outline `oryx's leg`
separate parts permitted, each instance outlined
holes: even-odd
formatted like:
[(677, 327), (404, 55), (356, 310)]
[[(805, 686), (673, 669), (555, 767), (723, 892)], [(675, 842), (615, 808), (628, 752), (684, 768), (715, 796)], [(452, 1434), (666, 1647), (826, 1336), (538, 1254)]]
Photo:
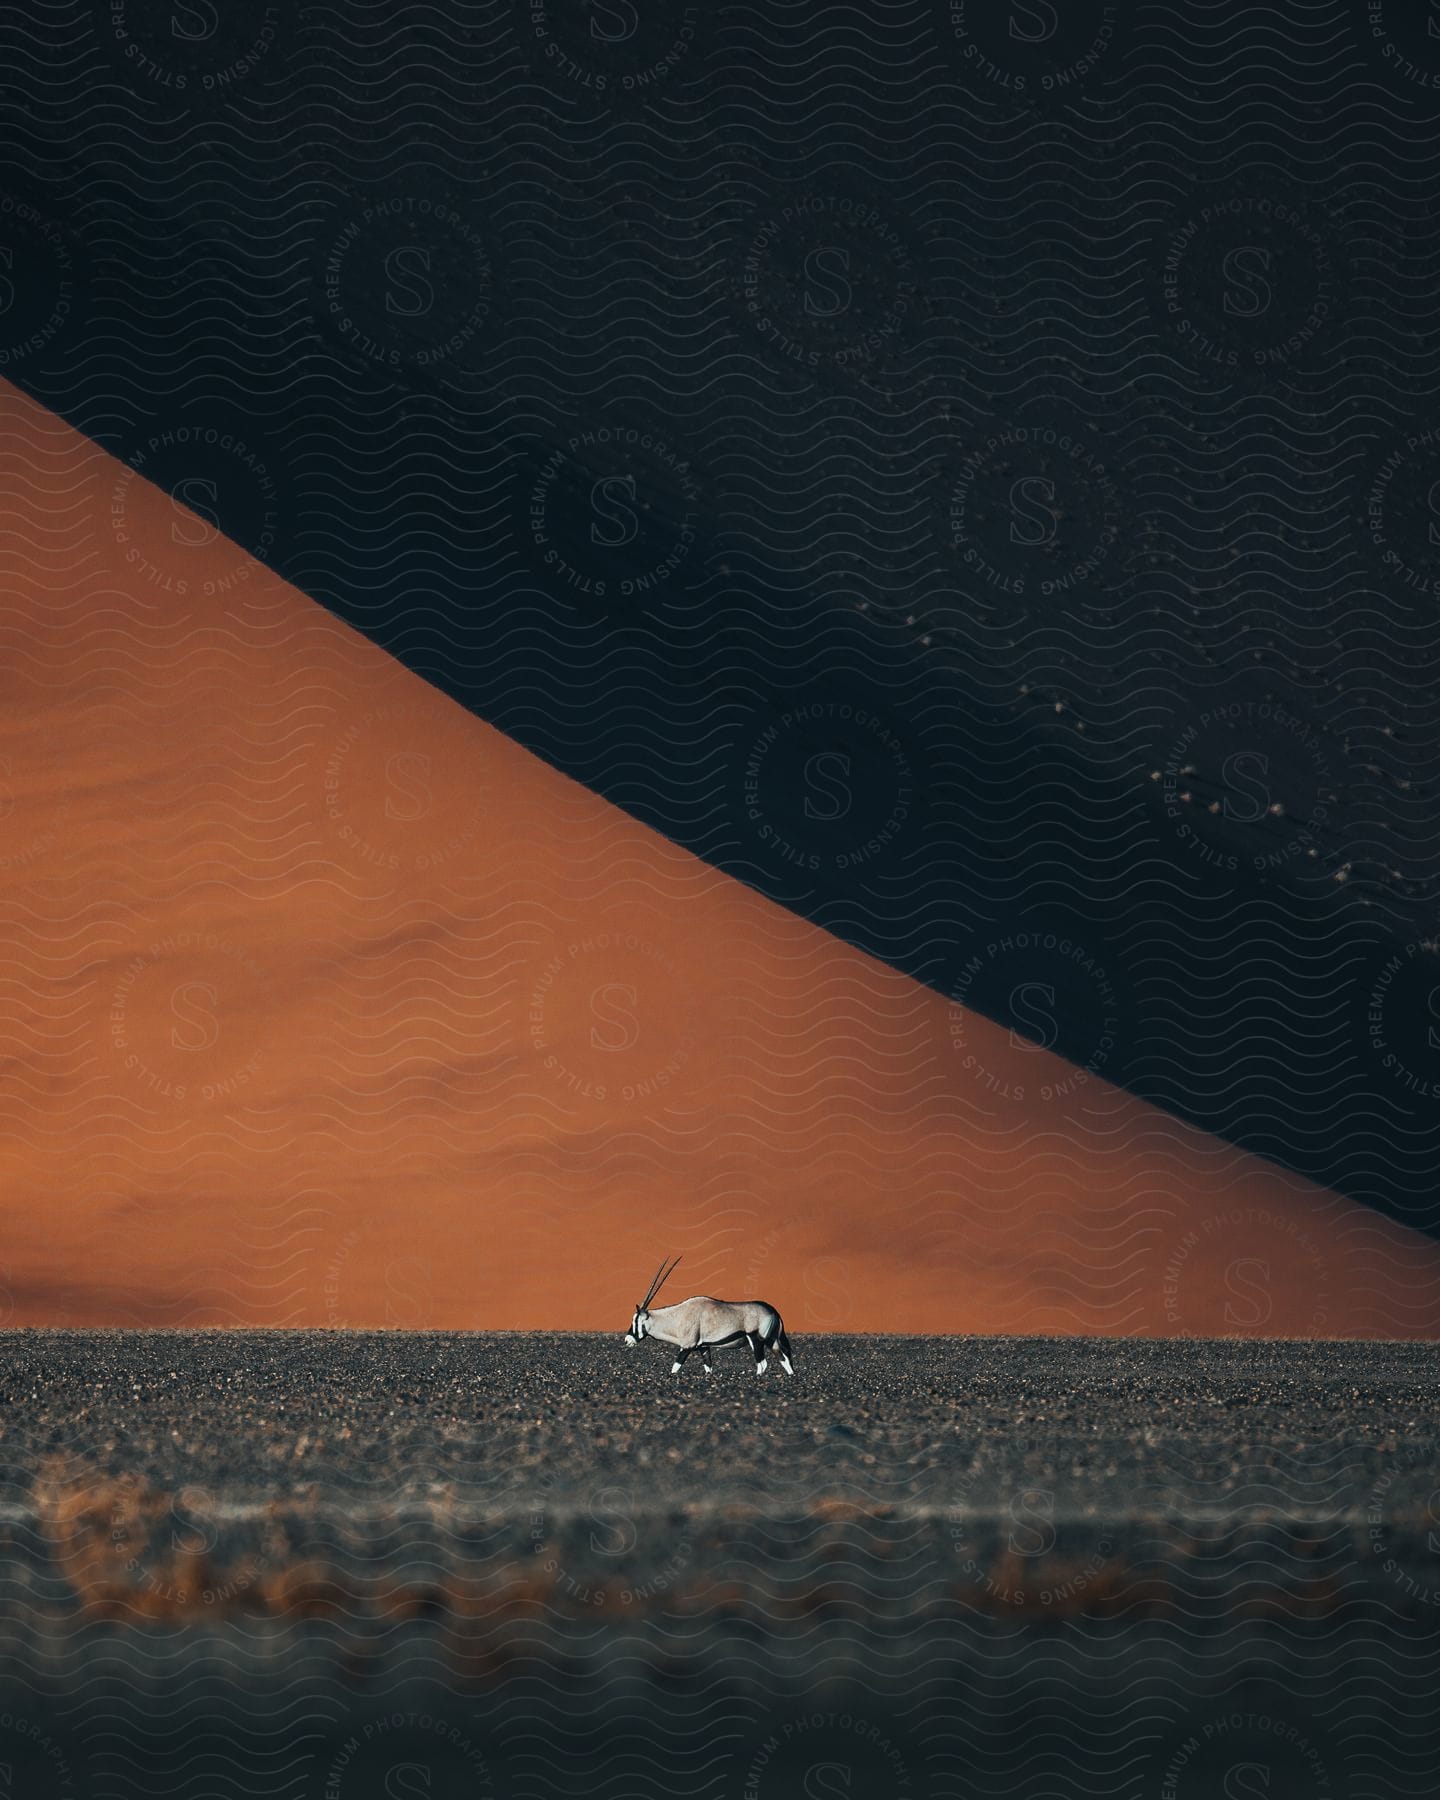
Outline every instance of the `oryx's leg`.
[(684, 1363), (694, 1347), (690, 1347), (677, 1349), (671, 1372), (673, 1374), (678, 1374), (683, 1367)]
[(761, 1376), (765, 1373), (768, 1366), (768, 1357), (763, 1339), (758, 1333), (754, 1334), (747, 1333), (746, 1337), (755, 1359), (755, 1372), (757, 1376)]
[(787, 1375), (794, 1375), (794, 1370), (791, 1359), (791, 1348), (788, 1336), (782, 1325), (779, 1330), (777, 1338), (777, 1345), (782, 1366)]
[(710, 1357), (710, 1344), (701, 1344), (699, 1347), (702, 1358), (702, 1365), (705, 1373), (712, 1373), (712, 1365)]

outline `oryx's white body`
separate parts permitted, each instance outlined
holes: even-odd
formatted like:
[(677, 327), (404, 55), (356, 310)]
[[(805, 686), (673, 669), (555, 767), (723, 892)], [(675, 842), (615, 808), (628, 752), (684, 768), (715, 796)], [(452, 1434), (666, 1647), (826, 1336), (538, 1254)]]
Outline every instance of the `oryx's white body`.
[(785, 1373), (794, 1375), (789, 1339), (778, 1311), (763, 1300), (725, 1301), (702, 1295), (651, 1311), (649, 1304), (670, 1271), (663, 1264), (644, 1301), (636, 1308), (626, 1342), (632, 1345), (652, 1337), (677, 1349), (671, 1373), (679, 1373), (689, 1353), (699, 1349), (706, 1372), (711, 1371), (710, 1349), (745, 1340), (754, 1354), (756, 1375), (766, 1373), (771, 1348), (777, 1350)]

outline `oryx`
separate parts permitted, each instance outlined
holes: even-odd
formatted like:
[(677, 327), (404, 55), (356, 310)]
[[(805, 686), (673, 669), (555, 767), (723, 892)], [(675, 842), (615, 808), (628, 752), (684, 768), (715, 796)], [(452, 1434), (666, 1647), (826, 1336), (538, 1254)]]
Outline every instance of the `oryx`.
[(677, 1353), (670, 1372), (678, 1374), (692, 1351), (699, 1349), (705, 1371), (711, 1372), (710, 1349), (745, 1339), (755, 1357), (755, 1372), (758, 1377), (767, 1372), (770, 1349), (777, 1349), (783, 1369), (792, 1376), (791, 1347), (781, 1317), (773, 1307), (760, 1300), (730, 1302), (699, 1295), (651, 1312), (649, 1305), (681, 1259), (678, 1255), (667, 1267), (663, 1261), (642, 1302), (637, 1305), (625, 1343), (631, 1347), (649, 1336), (674, 1347)]

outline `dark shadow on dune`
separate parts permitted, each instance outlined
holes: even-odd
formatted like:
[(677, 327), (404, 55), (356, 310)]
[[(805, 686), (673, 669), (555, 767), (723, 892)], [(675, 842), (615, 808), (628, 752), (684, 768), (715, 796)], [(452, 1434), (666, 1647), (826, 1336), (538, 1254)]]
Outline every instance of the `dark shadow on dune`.
[[(587, 362), (591, 339), (540, 347), (524, 333), (536, 245), (524, 234), (486, 269), (483, 334), (455, 312), (475, 271), (426, 263), (449, 300), (413, 317), (349, 246), (415, 173), (375, 174), (316, 91), (304, 50), (291, 43), (259, 72), (264, 103), (291, 122), (283, 134), (255, 130), (219, 96), (143, 93), (204, 150), (183, 182), (172, 179), (175, 140), (123, 176), (106, 164), (108, 135), (132, 130), (131, 75), (86, 93), (83, 131), (58, 102), (5, 139), (15, 181), (65, 245), (73, 330), (6, 372), (70, 421), (166, 485), (197, 481), (219, 527), (456, 700), (665, 835), (840, 937), (1201, 1126), (1427, 1230), (1436, 1224), (1431, 1172), (1440, 1137), (1425, 1090), (1440, 1077), (1426, 1018), (1391, 1018), (1400, 1072), (1376, 1052), (1371, 998), (1394, 953), (1422, 936), (1432, 881), (1425, 821), (1388, 843), (1391, 866), (1350, 857), (1372, 821), (1366, 797), (1396, 779), (1330, 730), (1324, 719), (1347, 655), (1366, 666), (1390, 654), (1383, 623), (1326, 646), (1323, 677), (1199, 633), (1184, 608), (1155, 607), (1147, 589), (1166, 552), (1130, 542), (1087, 573), (1068, 604), (1101, 635), (1119, 620), (1127, 664), (1158, 672), (1138, 713), (1114, 713), (1103, 660), (1078, 658), (1043, 626), (1023, 655), (963, 569), (926, 617), (866, 600), (892, 552), (856, 527), (843, 558), (815, 561), (757, 525), (753, 432), (790, 429), (733, 371), (660, 398), (642, 355)], [(424, 163), (427, 196), (477, 219), (525, 165), (475, 166), (463, 110), (447, 122), (419, 92), (383, 121)], [(1107, 449), (1131, 520), (1145, 479), (1170, 480), (1158, 441), (1192, 425), (1176, 398), (1137, 390), (1076, 426)], [(656, 196), (617, 195), (583, 156), (554, 179), (553, 206), (580, 209), (617, 260), (664, 223)], [(817, 454), (837, 454), (894, 400), (878, 385), (860, 394), (822, 367), (805, 404), (832, 409)], [(1200, 717), (1233, 708), (1267, 726), (1227, 774), (1225, 747), (1181, 711)], [(591, 126), (518, 103), (514, 122), (522, 145)], [(1026, 414), (1036, 429), (1069, 430), (1072, 412), (1045, 395)], [(986, 986), (992, 945), (1027, 934), (1002, 978)], [(943, 487), (943, 459), (918, 459), (906, 480), (938, 484)], [(235, 442), (264, 462), (265, 480), (235, 470)], [(403, 328), (391, 349), (374, 337), (400, 308)]]

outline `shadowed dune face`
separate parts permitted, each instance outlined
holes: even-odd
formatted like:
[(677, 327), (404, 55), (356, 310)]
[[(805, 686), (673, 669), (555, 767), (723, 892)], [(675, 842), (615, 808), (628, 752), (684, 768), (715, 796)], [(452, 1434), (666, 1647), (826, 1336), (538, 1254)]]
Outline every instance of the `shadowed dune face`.
[[(662, 1251), (686, 1252), (666, 1299), (697, 1291), (765, 1296), (796, 1331), (863, 1330), (1427, 1335), (1440, 1309), (1440, 1248), (1106, 1086), (1101, 1052), (1081, 1070), (832, 939), (679, 850), (469, 716), (216, 533), (201, 516), (7, 388), (0, 411), (4, 487), (0, 891), (6, 946), (1, 982), (5, 1323), (623, 1327)], [(1040, 949), (1078, 981), (1102, 978), (1059, 942)]]

